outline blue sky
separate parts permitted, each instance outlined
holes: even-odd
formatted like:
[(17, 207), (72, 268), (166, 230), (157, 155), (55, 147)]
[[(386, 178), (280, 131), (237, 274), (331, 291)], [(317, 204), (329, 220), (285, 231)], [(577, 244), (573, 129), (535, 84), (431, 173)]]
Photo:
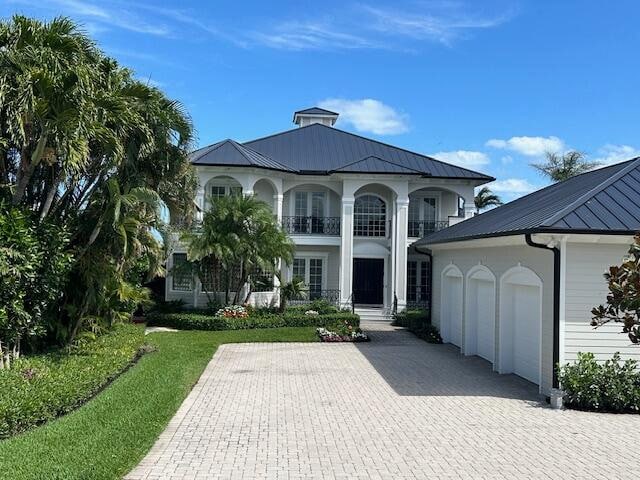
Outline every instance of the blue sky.
[(17, 13), (47, 18), (62, 14), (80, 21), (105, 51), (136, 71), (137, 77), (150, 81), (183, 103), (193, 117), (200, 146), (228, 137), (241, 141), (292, 128), (292, 112), (318, 104), (341, 112), (338, 127), (487, 173), (499, 179), (492, 187), (508, 201), (547, 183), (528, 165), (541, 159), (546, 150), (578, 149), (599, 162), (610, 163), (640, 155), (639, 118), (640, 36), (637, 31), (640, 3), (633, 0), (610, 2), (590, 0), (443, 0), (398, 2), (360, 1), (158, 1), (4, 0), (0, 5), (2, 17)]

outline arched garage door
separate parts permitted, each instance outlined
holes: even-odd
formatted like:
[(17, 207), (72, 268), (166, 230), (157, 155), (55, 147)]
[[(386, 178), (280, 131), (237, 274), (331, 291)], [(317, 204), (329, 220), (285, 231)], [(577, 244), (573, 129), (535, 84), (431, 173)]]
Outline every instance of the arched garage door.
[(465, 355), (478, 355), (494, 364), (495, 346), (495, 310), (496, 284), (495, 277), (489, 269), (483, 266), (476, 266), (467, 275), (465, 321)]
[(518, 266), (511, 269), (504, 274), (500, 283), (499, 357), (500, 361), (499, 368), (500, 373), (514, 373), (536, 384), (540, 384), (540, 357), (542, 302), (542, 283), (540, 279), (534, 272), (527, 268)]
[(443, 338), (445, 342), (451, 343), (459, 347), (462, 345), (462, 324), (463, 290), (463, 276), (460, 270), (454, 265), (449, 265), (442, 273), (441, 312), (441, 319)]

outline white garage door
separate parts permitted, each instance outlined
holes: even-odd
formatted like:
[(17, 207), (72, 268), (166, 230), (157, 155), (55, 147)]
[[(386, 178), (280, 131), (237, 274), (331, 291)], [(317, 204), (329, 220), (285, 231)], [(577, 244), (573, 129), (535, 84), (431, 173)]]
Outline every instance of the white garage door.
[(517, 285), (513, 287), (515, 308), (514, 323), (514, 338), (513, 367), (514, 373), (534, 383), (539, 383), (540, 343), (540, 288), (532, 286)]
[(457, 269), (450, 268), (443, 276), (442, 289), (442, 306), (441, 306), (444, 337), (445, 341), (449, 342), (459, 347), (462, 345), (462, 307), (463, 297), (462, 293), (463, 283), (462, 273)]
[(495, 279), (489, 271), (481, 270), (472, 274), (468, 279), (467, 292), (468, 298), (467, 303), (465, 333), (465, 353), (469, 355), (477, 355), (493, 363), (494, 359), (495, 329)]
[(504, 373), (514, 373), (536, 384), (540, 384), (540, 344), (542, 283), (539, 278), (532, 270), (522, 267), (514, 267), (511, 272), (507, 272), (501, 281), (500, 292), (500, 317), (499, 372)]

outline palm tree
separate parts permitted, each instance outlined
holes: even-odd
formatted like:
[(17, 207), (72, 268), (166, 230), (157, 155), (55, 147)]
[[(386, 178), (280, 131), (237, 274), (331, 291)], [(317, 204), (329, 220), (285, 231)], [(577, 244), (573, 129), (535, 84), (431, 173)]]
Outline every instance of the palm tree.
[(279, 288), (280, 296), (280, 304), (279, 306), (280, 312), (284, 312), (289, 301), (300, 297), (308, 290), (303, 279), (296, 277), (292, 278), (289, 282), (284, 282), (281, 275), (278, 273), (278, 277), (281, 283)]
[(600, 166), (600, 163), (587, 161), (583, 153), (576, 151), (570, 151), (563, 154), (546, 152), (546, 162), (537, 164), (531, 164), (538, 172), (547, 177), (554, 182), (560, 182), (579, 174), (584, 173)]
[(499, 196), (493, 193), (490, 188), (485, 186), (481, 188), (475, 196), (474, 201), (477, 213), (479, 213), (483, 210), (491, 206), (499, 206), (503, 204)]
[(164, 229), (157, 203), (165, 204), (172, 218), (189, 218), (193, 210), (193, 199), (196, 186), (195, 175), (188, 158), (193, 132), (191, 120), (180, 104), (167, 98), (160, 90), (136, 80), (133, 73), (104, 55), (90, 38), (66, 17), (45, 22), (15, 15), (11, 20), (0, 21), (0, 194), (0, 200), (38, 214), (40, 222), (52, 222), (62, 226), (72, 239), (68, 248), (75, 258), (66, 289), (52, 318), (52, 336), (71, 338), (93, 318), (120, 318), (131, 306), (130, 298), (141, 299), (144, 295), (132, 278), (142, 258), (152, 272), (159, 272), (164, 252), (153, 231)]
[(235, 292), (233, 303), (238, 303), (242, 287), (246, 284), (251, 274), (257, 270), (274, 271), (279, 261), (291, 263), (295, 246), (278, 224), (269, 205), (253, 196), (234, 196), (211, 199), (212, 208), (204, 214), (201, 227), (198, 231), (189, 233), (184, 236), (187, 243), (189, 260), (197, 262), (212, 260), (220, 264), (225, 280), (226, 297), (224, 303), (229, 303), (228, 294), (229, 289)]

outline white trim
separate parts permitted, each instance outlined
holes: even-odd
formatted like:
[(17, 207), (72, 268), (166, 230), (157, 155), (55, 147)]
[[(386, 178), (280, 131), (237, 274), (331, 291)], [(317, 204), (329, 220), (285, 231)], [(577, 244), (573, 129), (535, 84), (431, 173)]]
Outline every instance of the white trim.
[(447, 343), (451, 343), (451, 319), (447, 318), (445, 322), (443, 311), (443, 306), (449, 301), (445, 298), (448, 292), (446, 288), (444, 288), (445, 282), (445, 277), (453, 277), (462, 279), (462, 297), (461, 299), (462, 303), (461, 308), (462, 317), (461, 321), (463, 322), (461, 343), (464, 344), (464, 277), (462, 272), (458, 266), (453, 263), (449, 263), (441, 272), (440, 284), (441, 288), (440, 295), (440, 327), (443, 340)]

